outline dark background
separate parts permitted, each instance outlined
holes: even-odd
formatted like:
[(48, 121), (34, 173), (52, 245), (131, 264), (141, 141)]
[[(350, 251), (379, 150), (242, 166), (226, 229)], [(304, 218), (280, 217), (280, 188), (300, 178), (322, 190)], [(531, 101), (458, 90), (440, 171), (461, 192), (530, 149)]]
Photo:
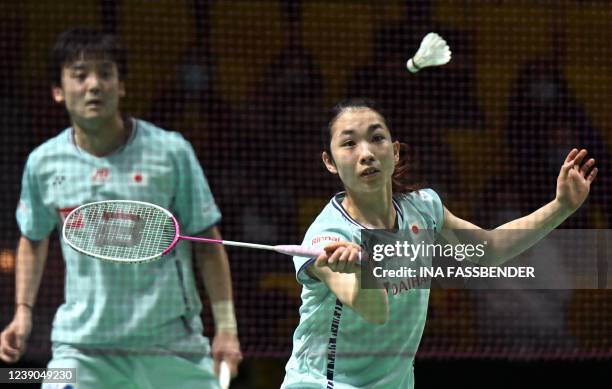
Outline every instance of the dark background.
[[(612, 113), (609, 98), (612, 87), (612, 4), (607, 1), (467, 1), (174, 1), (67, 0), (55, 2), (0, 3), (0, 183), (4, 190), (0, 192), (0, 327), (12, 318), (14, 289), (14, 249), (19, 236), (14, 216), (25, 158), (33, 148), (69, 125), (64, 109), (52, 102), (46, 68), (47, 50), (61, 31), (74, 26), (95, 26), (118, 34), (130, 50), (123, 112), (180, 132), (193, 143), (224, 217), (220, 228), (227, 239), (274, 244), (301, 242), (305, 229), (339, 186), (319, 161), (325, 112), (340, 98), (365, 95), (379, 102), (395, 136), (410, 146), (416, 180), (438, 191), (447, 207), (457, 215), (488, 229), (533, 210), (554, 198), (555, 180), (564, 157), (572, 147), (587, 147), (601, 169), (588, 201), (562, 228), (608, 228), (610, 222), (608, 184)], [(428, 320), (415, 365), (418, 388), (453, 384), (458, 387), (538, 387), (580, 385), (591, 388), (612, 361), (612, 294), (607, 290), (545, 291), (475, 291), (432, 290)], [(299, 289), (289, 258), (248, 250), (228, 249), (232, 268), (241, 340), (246, 359), (235, 387), (254, 388), (278, 387), (291, 349), (291, 336), (298, 321)], [(50, 355), (49, 331), (55, 308), (61, 303), (64, 269), (56, 240), (52, 246), (35, 312), (35, 326), (22, 365), (44, 366)], [(454, 57), (449, 65), (411, 75), (404, 65), (429, 30), (439, 32), (450, 45)], [(211, 323), (207, 307), (204, 320)]]

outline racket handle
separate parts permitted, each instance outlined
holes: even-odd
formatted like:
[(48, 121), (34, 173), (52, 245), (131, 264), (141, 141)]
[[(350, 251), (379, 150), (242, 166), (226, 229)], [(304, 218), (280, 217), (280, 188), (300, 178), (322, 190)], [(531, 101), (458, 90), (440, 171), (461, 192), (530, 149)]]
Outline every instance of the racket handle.
[(230, 380), (231, 378), (231, 374), (229, 366), (226, 361), (222, 361), (220, 365), (219, 378), (220, 389), (229, 389)]
[[(316, 248), (313, 248), (296, 245), (278, 245), (274, 246), (274, 250), (280, 253), (289, 255), (294, 256), (298, 256), (310, 258), (317, 258), (324, 250)], [(360, 251), (358, 260), (356, 264), (361, 265), (363, 259), (367, 259), (367, 255), (364, 251)]]
[(324, 250), (316, 248), (311, 248), (298, 245), (274, 245), (274, 250), (280, 253), (293, 256), (298, 256), (310, 258), (315, 258), (319, 256)]

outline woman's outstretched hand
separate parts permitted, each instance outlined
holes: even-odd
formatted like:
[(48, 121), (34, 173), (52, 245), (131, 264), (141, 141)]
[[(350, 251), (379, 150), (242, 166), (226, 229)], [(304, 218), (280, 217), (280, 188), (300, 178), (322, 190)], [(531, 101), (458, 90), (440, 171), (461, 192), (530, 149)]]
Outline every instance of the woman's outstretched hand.
[(598, 171), (593, 158), (587, 159), (587, 150), (572, 149), (567, 156), (564, 163), (561, 168), (557, 181), (556, 200), (566, 209), (572, 212), (579, 208), (588, 196), (591, 184), (594, 180)]

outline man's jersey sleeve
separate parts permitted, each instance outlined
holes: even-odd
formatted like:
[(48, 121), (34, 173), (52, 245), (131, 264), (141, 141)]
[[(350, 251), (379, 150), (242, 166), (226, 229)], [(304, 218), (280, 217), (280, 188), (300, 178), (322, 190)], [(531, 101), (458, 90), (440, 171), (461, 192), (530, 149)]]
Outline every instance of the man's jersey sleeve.
[(172, 209), (181, 225), (182, 233), (189, 234), (197, 234), (217, 224), (221, 218), (221, 213), (216, 204), (205, 175), (192, 147), (181, 135), (176, 134), (182, 144), (178, 151), (177, 182), (177, 191), (173, 203)]
[(45, 206), (43, 199), (43, 194), (40, 188), (40, 184), (35, 175), (36, 169), (34, 165), (33, 159), (30, 155), (27, 162), (23, 173), (20, 198), (16, 212), (16, 217), (18, 225), (22, 235), (31, 240), (36, 241), (44, 239), (52, 232), (56, 225), (57, 221), (57, 216)]

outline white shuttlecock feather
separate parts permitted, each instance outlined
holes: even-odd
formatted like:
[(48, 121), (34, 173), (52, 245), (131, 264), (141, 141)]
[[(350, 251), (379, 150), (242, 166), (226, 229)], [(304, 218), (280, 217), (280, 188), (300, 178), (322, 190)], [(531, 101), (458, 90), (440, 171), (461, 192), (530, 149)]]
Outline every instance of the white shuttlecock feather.
[(415, 73), (426, 67), (438, 66), (443, 65), (449, 62), (451, 58), (451, 52), (447, 43), (441, 36), (436, 33), (430, 32), (423, 39), (418, 50), (414, 56), (407, 61), (407, 67), (410, 72)]

